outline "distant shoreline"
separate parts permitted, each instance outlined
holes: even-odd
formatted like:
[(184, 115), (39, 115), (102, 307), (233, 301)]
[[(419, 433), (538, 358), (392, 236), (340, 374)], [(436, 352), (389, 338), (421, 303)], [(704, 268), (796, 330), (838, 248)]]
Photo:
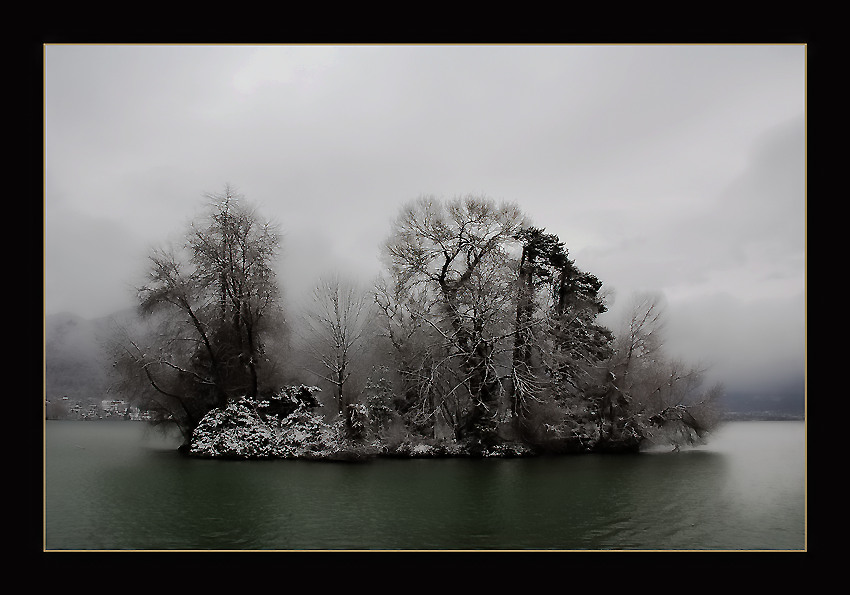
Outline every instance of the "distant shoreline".
[(723, 421), (805, 421), (805, 416), (802, 414), (794, 414), (774, 412), (726, 412), (723, 417)]

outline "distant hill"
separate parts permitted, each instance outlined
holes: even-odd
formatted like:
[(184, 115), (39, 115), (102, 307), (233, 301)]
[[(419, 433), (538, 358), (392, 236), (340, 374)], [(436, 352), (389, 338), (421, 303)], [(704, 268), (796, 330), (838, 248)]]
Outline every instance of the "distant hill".
[(108, 369), (111, 364), (103, 348), (103, 342), (108, 337), (113, 319), (118, 320), (129, 319), (132, 313), (122, 312), (108, 317), (91, 320), (69, 313), (63, 313), (47, 316), (45, 320), (45, 395), (48, 400), (56, 400), (66, 396), (75, 401), (104, 399), (108, 383)]
[(727, 393), (724, 399), (725, 408), (729, 419), (803, 419), (805, 412), (805, 390), (804, 379), (789, 384), (761, 391), (737, 391)]

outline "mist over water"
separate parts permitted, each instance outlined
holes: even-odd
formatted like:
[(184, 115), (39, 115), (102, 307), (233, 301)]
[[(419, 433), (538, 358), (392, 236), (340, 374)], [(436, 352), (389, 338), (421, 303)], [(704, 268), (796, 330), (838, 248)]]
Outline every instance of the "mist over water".
[(147, 435), (141, 422), (46, 422), (46, 549), (217, 550), (511, 550), (515, 549), (596, 550), (800, 550), (805, 548), (805, 427), (803, 422), (731, 422), (722, 427), (709, 445), (677, 453), (660, 451), (631, 455), (594, 455), (525, 459), (377, 460), (362, 464), (316, 463), (301, 461), (231, 461), (187, 459), (174, 452), (177, 442)]

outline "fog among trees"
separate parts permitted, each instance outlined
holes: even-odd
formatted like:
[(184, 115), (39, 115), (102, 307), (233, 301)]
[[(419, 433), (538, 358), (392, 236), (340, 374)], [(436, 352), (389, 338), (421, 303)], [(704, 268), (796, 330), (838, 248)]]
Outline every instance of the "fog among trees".
[(445, 200), (427, 195), (403, 205), (388, 229), (381, 255), (385, 267), (378, 279), (352, 279), (337, 271), (317, 271), (312, 297), (296, 311), (285, 311), (281, 297), (288, 283), (273, 273), (282, 249), (280, 226), (265, 220), (246, 198), (226, 186), (222, 193), (207, 196), (206, 211), (186, 228), (183, 243), (150, 252), (147, 279), (138, 289), (138, 311), (143, 327), (122, 327), (109, 338), (113, 392), (127, 397), (156, 422), (178, 426), (187, 451), (202, 420), (238, 404), (256, 413), (269, 440), (292, 440), (292, 434), (282, 434), (297, 414), (329, 429), (328, 440), (373, 453), (394, 454), (430, 448), (435, 452), (486, 455), (497, 453), (633, 451), (648, 443), (688, 444), (698, 442), (719, 422), (720, 386), (702, 387), (702, 371), (664, 352), (662, 298), (638, 295), (622, 328), (606, 329), (596, 318), (606, 310), (604, 282), (576, 265), (565, 242), (550, 230), (534, 224), (518, 205), (471, 194)]

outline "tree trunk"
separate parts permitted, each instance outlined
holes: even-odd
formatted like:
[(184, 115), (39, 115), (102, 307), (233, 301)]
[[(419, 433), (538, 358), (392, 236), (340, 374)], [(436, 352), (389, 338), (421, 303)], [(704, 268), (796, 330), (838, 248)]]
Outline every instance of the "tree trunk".
[(517, 376), (529, 373), (531, 362), (531, 352), (527, 334), (527, 326), (531, 319), (533, 304), (533, 275), (527, 254), (528, 248), (524, 246), (519, 269), (517, 309), (516, 315), (512, 369), (512, 383), (510, 395), (512, 419), (518, 424), (524, 414), (522, 387), (516, 383)]
[[(253, 329), (253, 325), (246, 323), (245, 326), (248, 350), (247, 365), (249, 373), (250, 382), (248, 387), (247, 396), (251, 399), (257, 398), (258, 390), (258, 375), (256, 367), (257, 351), (255, 344), (255, 339)], [(247, 321), (251, 319), (246, 316)]]

